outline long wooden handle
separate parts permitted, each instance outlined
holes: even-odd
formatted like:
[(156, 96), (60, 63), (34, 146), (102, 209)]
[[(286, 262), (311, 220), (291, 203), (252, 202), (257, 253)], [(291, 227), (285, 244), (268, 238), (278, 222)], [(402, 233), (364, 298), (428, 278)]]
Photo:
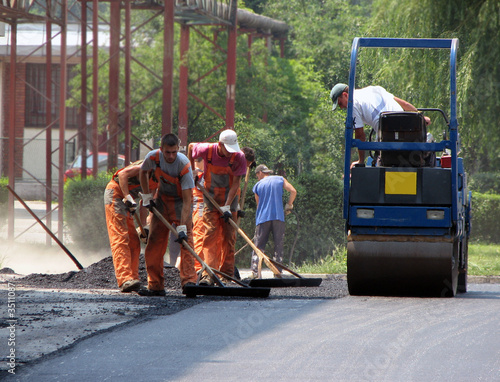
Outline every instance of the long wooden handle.
[(140, 219), (140, 216), (137, 215), (140, 214), (140, 211), (135, 211), (134, 216), (134, 218), (137, 224), (140, 229), (141, 235), (144, 237), (146, 237), (146, 233)]
[[(247, 166), (247, 170), (245, 178), (244, 185), (241, 196), (240, 201), (240, 209), (243, 210), (244, 208), (246, 196), (246, 193), (248, 185), (250, 172), (250, 166)], [(239, 227), (240, 223), (240, 218), (238, 215), (237, 220), (237, 222), (236, 222)]]
[(246, 195), (246, 193), (248, 185), (250, 172), (250, 167), (247, 167), (247, 170), (244, 183), (240, 205), (241, 209), (245, 208), (244, 207)]
[[(232, 226), (247, 242), (252, 248), (258, 256), (259, 258), (263, 259), (266, 264), (273, 272), (277, 277), (282, 277), (280, 272), (271, 261), (271, 259), (260, 250), (248, 237), (240, 227), (236, 224), (232, 218), (229, 218), (228, 221)], [(198, 183), (199, 188), (207, 198), (211, 202), (221, 215), (223, 215), (222, 210), (218, 204), (202, 185)]]
[(51, 237), (60, 247), (70, 258), (74, 263), (79, 270), (85, 269), (76, 258), (69, 250), (52, 232), (38, 217), (29, 207), (24, 201), (11, 187), (7, 185), (6, 187), (18, 200), (23, 206)]
[[(205, 269), (215, 281), (218, 285), (224, 287), (224, 285), (221, 281), (215, 274), (211, 268), (204, 262), (185, 240), (183, 240), (182, 245), (199, 261), (202, 266), (202, 270)], [(178, 238), (178, 234), (176, 230), (164, 217), (157, 209), (157, 208), (153, 206), (152, 211), (157, 218), (174, 234), (176, 238)]]

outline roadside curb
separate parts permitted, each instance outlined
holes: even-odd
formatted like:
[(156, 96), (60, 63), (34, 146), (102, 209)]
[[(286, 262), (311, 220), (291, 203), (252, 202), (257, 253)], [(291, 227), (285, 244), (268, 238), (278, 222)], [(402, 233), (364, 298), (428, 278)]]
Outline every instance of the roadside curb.
[[(500, 276), (482, 276), (468, 275), (467, 278), (468, 283), (475, 284), (500, 284)], [(307, 278), (320, 278), (339, 277), (347, 281), (347, 274), (326, 274), (304, 273), (299, 273), (302, 277)], [(263, 278), (272, 278), (273, 274), (270, 270), (266, 269), (267, 270), (262, 270), (262, 274)], [(242, 279), (246, 277), (250, 274), (250, 269), (239, 269)], [(283, 277), (295, 277), (285, 272)]]
[(467, 276), (467, 280), (469, 283), (480, 284), (496, 284), (500, 283), (500, 276)]
[[(468, 275), (467, 278), (467, 282), (473, 284), (500, 284), (500, 276), (474, 276)], [(306, 277), (318, 277), (325, 278), (329, 277), (334, 276), (340, 277), (344, 279), (348, 279), (346, 274), (301, 274), (301, 276)]]

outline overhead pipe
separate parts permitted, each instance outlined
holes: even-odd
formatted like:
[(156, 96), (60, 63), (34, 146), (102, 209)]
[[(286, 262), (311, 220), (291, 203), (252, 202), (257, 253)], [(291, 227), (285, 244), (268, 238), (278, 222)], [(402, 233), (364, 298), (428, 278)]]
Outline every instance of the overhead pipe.
[(237, 9), (237, 20), (240, 27), (256, 29), (268, 32), (277, 37), (286, 34), (289, 30), (289, 26), (284, 22), (277, 20), (261, 15), (256, 14), (242, 9)]

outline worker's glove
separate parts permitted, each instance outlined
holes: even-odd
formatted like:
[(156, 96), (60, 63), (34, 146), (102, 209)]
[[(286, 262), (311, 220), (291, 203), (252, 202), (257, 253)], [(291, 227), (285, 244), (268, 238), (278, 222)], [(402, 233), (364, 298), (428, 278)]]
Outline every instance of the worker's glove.
[(199, 169), (195, 169), (194, 171), (193, 169), (193, 177), (195, 186), (202, 180), (203, 176), (203, 171)]
[(186, 225), (180, 225), (176, 227), (176, 230), (178, 234), (178, 238), (175, 240), (176, 242), (181, 243), (185, 240), (187, 243), (188, 238), (187, 233), (186, 235), (187, 229)]
[(140, 227), (137, 227), (137, 232), (139, 236), (140, 241), (145, 244), (147, 244), (148, 239), (149, 235), (149, 228), (148, 226), (144, 226), (143, 228), (144, 232), (144, 235), (143, 235), (141, 230)]
[(143, 206), (149, 209), (150, 210), (152, 210), (153, 207), (156, 207), (156, 205), (154, 201), (153, 197), (154, 196), (150, 193), (146, 194), (141, 194)]
[(243, 210), (241, 210), (241, 208), (239, 204), (238, 203), (237, 210), (237, 216), (241, 218), (244, 218), (245, 214), (245, 211)]
[(223, 214), (221, 217), (227, 224), (229, 221), (229, 219), (233, 218), (230, 210), (230, 205), (224, 205), (226, 206), (221, 206), (220, 208)]
[(293, 208), (293, 204), (286, 203), (284, 211), (285, 215), (287, 215), (291, 213)]
[(193, 178), (194, 177), (197, 179), (203, 175), (203, 170), (199, 169), (200, 168), (196, 168), (192, 170), (193, 174)]
[(127, 209), (127, 210), (133, 214), (135, 211), (137, 207), (137, 204), (130, 194), (129, 194), (124, 198), (122, 200), (124, 204)]

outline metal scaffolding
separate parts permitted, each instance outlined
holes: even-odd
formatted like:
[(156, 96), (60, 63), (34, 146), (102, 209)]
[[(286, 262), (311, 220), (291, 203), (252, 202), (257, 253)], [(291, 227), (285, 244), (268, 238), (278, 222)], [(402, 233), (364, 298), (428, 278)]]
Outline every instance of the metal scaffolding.
[[(97, 153), (103, 146), (108, 153), (108, 168), (116, 168), (120, 142), (124, 146), (125, 165), (131, 161), (131, 141), (138, 138), (132, 134), (132, 109), (141, 107), (141, 103), (160, 91), (162, 95), (162, 135), (173, 131), (174, 22), (180, 23), (180, 48), (178, 123), (178, 133), (183, 150), (188, 144), (188, 97), (192, 98), (223, 120), (225, 128), (234, 128), (236, 85), (236, 46), (238, 35), (247, 34), (249, 49), (254, 38), (265, 38), (269, 45), (272, 39), (279, 42), (280, 56), (284, 57), (284, 43), (288, 29), (286, 23), (236, 8), (237, 0), (48, 0), (15, 0), (0, 6), (0, 21), (10, 24), (10, 38), (9, 94), (16, 95), (16, 68), (21, 59), (16, 54), (17, 24), (22, 23), (46, 23), (46, 44), (35, 49), (45, 49), (47, 85), (53, 83), (52, 66), (55, 60), (60, 66), (59, 99), (53, 101), (52, 86), (46, 86), (44, 97), (46, 101), (45, 126), (42, 131), (46, 134), (46, 180), (43, 185), (46, 190), (46, 225), (51, 228), (51, 215), (54, 210), (58, 211), (58, 238), (63, 241), (63, 220), (65, 149), (66, 100), (70, 97), (67, 92), (67, 60), (81, 61), (81, 88), (77, 134), (82, 154), (82, 179), (87, 175), (87, 151)], [(136, 10), (146, 10), (151, 12), (151, 16), (146, 22), (162, 20), (164, 42), (162, 74), (150, 73), (161, 81), (161, 87), (152, 89), (142, 100), (132, 104), (130, 83), (131, 63), (135, 63), (149, 70), (139, 58), (133, 56), (131, 46), (132, 36), (138, 27), (131, 25), (132, 13)], [(227, 55), (223, 63), (214, 63), (214, 70), (224, 65), (226, 69), (226, 96), (224, 112), (217, 111), (188, 88), (189, 64), (187, 58), (192, 31), (208, 40)], [(14, 102), (7, 100), (8, 110), (2, 135), (8, 138), (7, 144), (3, 144), (2, 151), (7, 155), (9, 186), (14, 190), (17, 176), (25, 170), (16, 153), (22, 149), (16, 139), (22, 136), (23, 125), (18, 121)], [(99, 142), (99, 125), (103, 118), (99, 114), (102, 98), (99, 94), (99, 69), (105, 64), (109, 65), (107, 105), (107, 141)], [(67, 50), (67, 33), (68, 17), (79, 22), (81, 31), (81, 46), (68, 57)], [(108, 56), (104, 63), (99, 55), (99, 28), (104, 26), (109, 30)], [(8, 238), (13, 240), (14, 226), (14, 198), (9, 194)], [(52, 41), (56, 35), (60, 40), (60, 54), (56, 57), (52, 51)], [(52, 148), (52, 130), (57, 125), (59, 130), (58, 148)], [(218, 46), (217, 37), (219, 33), (227, 33), (227, 47)], [(98, 169), (98, 155), (93, 155), (92, 173), (96, 177)], [(217, 28), (217, 33), (211, 37), (203, 30), (207, 27)], [(58, 184), (53, 186), (53, 167), (58, 170)], [(52, 154), (58, 151), (58, 164), (53, 163)], [(60, 111), (56, 119), (52, 118), (54, 106)], [(52, 209), (52, 200), (57, 200), (58, 205)], [(119, 142), (118, 137), (123, 133), (124, 141)], [(251, 64), (250, 49), (247, 60)], [(47, 234), (47, 245), (52, 240)], [(216, 135), (219, 131), (215, 131), (208, 139)], [(101, 12), (101, 7), (106, 7), (106, 12)], [(205, 75), (195, 80), (202, 81)]]
[[(2, 152), (6, 154), (8, 166), (7, 173), (10, 188), (15, 190), (16, 176), (25, 171), (22, 164), (22, 151), (25, 144), (17, 138), (22, 138), (24, 126), (19, 124), (16, 112), (17, 80), (16, 76), (18, 65), (26, 57), (35, 52), (19, 58), (17, 52), (17, 26), (22, 23), (46, 23), (47, 39), (45, 46), (38, 47), (34, 50), (45, 49), (47, 77), (51, 82), (52, 64), (52, 39), (55, 37), (52, 32), (53, 23), (60, 28), (58, 33), (61, 39), (61, 47), (59, 56), (60, 70), (59, 92), (60, 98), (58, 103), (59, 117), (57, 121), (51, 120), (52, 110), (52, 101), (51, 86), (47, 86), (45, 97), (46, 101), (46, 127), (41, 131), (46, 133), (46, 164), (47, 177), (44, 186), (46, 190), (46, 222), (50, 228), (53, 211), (51, 201), (55, 195), (58, 199), (62, 197), (64, 190), (62, 181), (58, 186), (57, 191), (53, 191), (52, 178), (52, 129), (56, 121), (59, 126), (59, 166), (57, 166), (61, 180), (64, 170), (64, 140), (66, 89), (66, 21), (67, 5), (66, 1), (50, 0), (41, 4), (23, 0), (8, 1), (8, 5), (0, 5), (0, 21), (10, 25), (10, 30), (9, 97), (5, 100), (8, 104), (8, 117), (4, 129), (7, 133), (8, 143), (2, 142)], [(8, 203), (8, 238), (13, 240), (14, 230), (14, 196), (10, 192)], [(62, 239), (63, 210), (58, 208), (58, 232)]]

